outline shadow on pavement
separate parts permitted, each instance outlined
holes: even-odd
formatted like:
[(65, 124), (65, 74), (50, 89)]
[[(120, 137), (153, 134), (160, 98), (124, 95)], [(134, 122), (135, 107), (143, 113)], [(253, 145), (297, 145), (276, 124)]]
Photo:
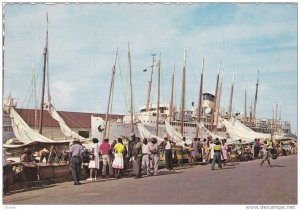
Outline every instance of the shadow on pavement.
[[(109, 178), (99, 178), (98, 180), (94, 181), (90, 181), (82, 180), (81, 185), (94, 183), (97, 182), (103, 182), (112, 181), (119, 180), (116, 178), (111, 177)], [(174, 174), (174, 175), (179, 174), (184, 172), (172, 171), (159, 171), (157, 176), (171, 175)], [(133, 179), (135, 178), (135, 175), (127, 175), (129, 176), (124, 176), (119, 179), (126, 179), (130, 178)], [(147, 175), (142, 175), (142, 178), (145, 178), (156, 177), (152, 175), (146, 176)]]
[(158, 172), (158, 175), (157, 176), (169, 175), (174, 174), (174, 175), (179, 174), (184, 172), (182, 172), (176, 171), (178, 172), (170, 171), (162, 171)]
[(241, 163), (226, 163), (225, 167), (226, 166), (236, 166), (240, 164)]
[(226, 167), (226, 165), (224, 169), (224, 166), (221, 170), (234, 169), (237, 167)]
[(25, 188), (20, 190), (12, 191), (8, 192), (3, 194), (3, 198), (5, 196), (11, 195), (17, 193), (25, 192), (30, 191), (41, 189), (49, 188), (57, 186), (58, 185), (55, 184), (51, 185), (46, 185), (35, 187)]
[(272, 167), (284, 167), (286, 166), (276, 165), (272, 165)]

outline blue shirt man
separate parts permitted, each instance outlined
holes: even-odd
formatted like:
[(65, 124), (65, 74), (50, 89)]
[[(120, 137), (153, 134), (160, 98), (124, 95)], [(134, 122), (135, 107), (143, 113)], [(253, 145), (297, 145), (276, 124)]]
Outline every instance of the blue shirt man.
[(80, 143), (78, 139), (74, 140), (74, 144), (70, 146), (70, 147), (69, 151), (71, 156), (70, 163), (70, 167), (74, 182), (74, 185), (80, 185), (81, 183), (79, 182), (80, 178), (80, 172), (82, 160), (82, 155), (84, 151), (84, 150), (83, 146), (78, 143)]

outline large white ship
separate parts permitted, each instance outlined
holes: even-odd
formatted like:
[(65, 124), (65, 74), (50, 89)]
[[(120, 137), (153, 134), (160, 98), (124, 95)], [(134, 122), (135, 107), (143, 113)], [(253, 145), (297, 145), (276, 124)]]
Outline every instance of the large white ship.
[[(135, 135), (141, 136), (138, 128), (137, 123), (142, 123), (148, 131), (155, 135), (157, 132), (156, 126), (157, 118), (157, 104), (151, 104), (148, 112), (146, 109), (146, 105), (142, 106), (139, 112), (133, 114), (133, 125), (131, 122), (131, 118), (130, 114), (126, 115), (121, 119), (110, 121), (107, 126), (108, 127), (106, 136), (111, 140), (121, 137), (129, 137), (132, 132), (132, 124)], [(198, 130), (198, 135), (196, 135), (198, 122), (197, 121), (197, 107), (192, 107), (191, 109), (184, 112), (183, 129), (183, 136), (188, 139), (192, 139), (197, 136), (203, 138), (205, 138), (210, 134), (207, 132), (212, 130), (212, 111), (214, 103), (214, 96), (208, 93), (204, 93), (203, 98), (202, 115), (201, 120), (206, 128)], [(166, 127), (165, 121), (168, 121), (174, 130), (180, 132), (181, 121), (180, 110), (174, 108), (172, 118), (173, 119), (169, 120), (170, 114), (169, 102), (164, 104), (160, 104), (159, 109), (158, 137), (162, 137), (168, 133)], [(274, 131), (278, 131), (282, 135), (291, 134), (290, 123), (287, 121), (276, 120), (275, 124), (272, 124), (272, 119), (257, 119), (252, 125), (251, 129), (257, 132), (270, 134), (273, 126)], [(105, 127), (105, 121), (100, 117), (91, 116), (91, 136), (96, 138), (103, 139), (103, 131)], [(214, 131), (214, 135), (229, 139), (230, 137), (226, 129), (226, 127), (219, 122)], [(234, 114), (236, 120), (242, 122), (242, 118), (239, 114)], [(227, 116), (223, 112), (220, 117), (227, 118)], [(247, 124), (248, 128), (250, 124), (250, 119), (247, 119)]]
[[(103, 139), (107, 137), (111, 140), (121, 137), (128, 137), (134, 132), (136, 136), (145, 137), (144, 132), (162, 138), (167, 133), (171, 139), (176, 137), (176, 140), (182, 143), (184, 137), (189, 141), (195, 137), (206, 138), (209, 134), (214, 137), (225, 138), (231, 141), (242, 139), (248, 141), (252, 141), (256, 138), (270, 138), (274, 133), (274, 120), (272, 120), (270, 134), (265, 134), (260, 131), (257, 132), (249, 128), (257, 127), (259, 121), (255, 118), (258, 86), (259, 77), (257, 80), (254, 107), (254, 117), (250, 116), (247, 118), (246, 108), (243, 117), (238, 118), (239, 116), (232, 113), (232, 101), (234, 82), (234, 74), (232, 81), (230, 103), (228, 113), (223, 112), (220, 108), (220, 98), (222, 86), (222, 78), (219, 84), (220, 74), (220, 67), (221, 63), (219, 63), (216, 86), (214, 95), (209, 93), (203, 93), (202, 89), (204, 65), (204, 58), (202, 61), (202, 68), (200, 84), (200, 90), (198, 102), (198, 110), (192, 103), (192, 107), (189, 111), (185, 107), (185, 81), (186, 59), (186, 49), (184, 52), (184, 64), (182, 74), (181, 101), (179, 110), (173, 104), (174, 74), (171, 83), (172, 84), (170, 104), (166, 104), (160, 103), (160, 58), (155, 65), (153, 53), (153, 62), (151, 68), (150, 80), (148, 82), (148, 93), (146, 105), (142, 106), (138, 113), (133, 113), (131, 76), (130, 76), (131, 108), (131, 112), (120, 119), (116, 121), (110, 121), (107, 117), (104, 119), (97, 117), (91, 117), (91, 136), (96, 138)], [(158, 76), (158, 91), (156, 104), (149, 104), (153, 70), (154, 66), (157, 66)], [(110, 90), (106, 117), (110, 111), (115, 72), (117, 53), (116, 54), (115, 65), (113, 66)], [(129, 63), (130, 65), (130, 51), (128, 51)], [(246, 88), (245, 90), (245, 108), (246, 106)], [(129, 64), (130, 74), (131, 75), (131, 68)], [(284, 131), (290, 131), (288, 128)], [(239, 122), (243, 119), (243, 123)], [(278, 136), (284, 136), (281, 134)]]
[[(137, 125), (138, 122), (142, 123), (146, 128), (150, 132), (155, 135), (157, 132), (156, 126), (157, 120), (157, 104), (151, 104), (148, 111), (146, 111), (146, 105), (142, 106), (138, 113), (134, 113), (133, 118), (133, 128), (134, 132), (137, 136), (141, 136), (140, 135)], [(181, 119), (180, 110), (175, 107), (174, 108), (171, 120), (169, 119), (170, 115), (170, 106), (169, 102), (164, 104), (160, 104), (159, 109), (158, 135), (156, 136), (162, 137), (168, 133), (166, 129), (165, 121), (167, 120), (175, 131), (180, 132), (181, 123)], [(129, 114), (120, 119), (109, 122), (107, 128), (107, 136), (110, 140), (119, 138), (120, 137), (129, 137), (132, 132), (131, 116)], [(197, 113), (198, 111), (196, 107), (192, 106), (190, 110), (184, 110), (183, 129), (182, 136), (186, 137), (186, 139), (193, 139), (196, 135), (198, 122), (197, 121)], [(203, 102), (202, 111), (203, 115), (202, 120), (207, 130), (211, 129), (212, 114), (214, 95), (207, 93), (203, 93)], [(103, 131), (105, 128), (105, 121), (101, 117), (97, 117), (91, 116), (91, 137), (96, 138), (103, 139)], [(226, 134), (219, 124), (215, 133), (222, 137), (227, 138)], [(198, 135), (199, 137), (206, 138), (208, 134), (199, 128)]]

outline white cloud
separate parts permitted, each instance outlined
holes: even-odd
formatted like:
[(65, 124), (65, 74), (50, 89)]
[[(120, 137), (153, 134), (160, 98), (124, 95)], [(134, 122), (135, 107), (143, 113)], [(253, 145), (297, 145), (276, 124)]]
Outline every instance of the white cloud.
[(51, 85), (51, 97), (55, 104), (59, 105), (59, 107), (63, 107), (67, 108), (68, 107), (73, 106), (74, 100), (74, 95), (76, 94), (76, 90), (78, 89), (76, 85), (72, 86), (69, 84), (63, 81), (53, 81)]

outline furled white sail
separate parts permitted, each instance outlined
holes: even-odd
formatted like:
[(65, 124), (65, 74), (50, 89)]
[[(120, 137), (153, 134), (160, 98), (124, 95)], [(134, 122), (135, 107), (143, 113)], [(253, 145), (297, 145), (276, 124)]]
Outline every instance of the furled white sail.
[[(246, 126), (234, 118), (230, 118), (232, 119), (228, 121), (228, 120), (222, 118), (221, 121), (226, 128), (226, 129), (228, 133), (232, 139), (240, 139), (244, 140), (248, 142), (253, 142), (255, 138), (263, 139), (270, 138), (271, 138), (271, 134), (268, 134), (256, 132)], [(276, 140), (276, 138), (281, 138), (278, 136), (274, 136)]]
[(184, 144), (191, 144), (192, 142), (191, 140), (187, 139), (186, 140), (184, 143), (183, 139), (183, 135), (177, 131), (170, 125), (168, 121), (165, 121), (166, 129), (166, 130), (168, 134), (171, 138), (171, 140), (175, 142), (177, 145), (184, 146)]
[(35, 141), (44, 142), (53, 142), (53, 140), (49, 139), (44, 136), (43, 136), (36, 131), (31, 129), (27, 124), (16, 111), (12, 106), (10, 109), (10, 114), (12, 125), (13, 130), (15, 135), (17, 139), (23, 143), (30, 143)]
[(12, 106), (10, 109), (10, 116), (12, 124), (12, 128), (17, 140), (24, 144), (20, 145), (8, 145), (4, 144), (3, 146), (7, 148), (13, 148), (22, 147), (25, 145), (31, 144), (35, 142), (46, 143), (59, 143), (70, 142), (70, 140), (62, 140), (58, 141), (50, 139), (40, 134), (35, 130), (32, 130), (27, 124), (16, 111)]
[(63, 119), (57, 112), (55, 108), (50, 101), (49, 103), (48, 101), (48, 111), (51, 117), (58, 122), (61, 129), (64, 134), (67, 138), (74, 138), (78, 139), (82, 141), (87, 139), (79, 135), (75, 132), (71, 130), (69, 126), (67, 126), (67, 125)]
[(165, 141), (163, 139), (155, 135), (154, 135), (149, 131), (147, 129), (140, 121), (138, 124), (137, 122), (137, 127), (140, 134), (141, 138), (145, 138), (149, 139), (152, 138), (156, 138), (158, 143), (163, 142), (161, 141)]
[[(207, 136), (210, 136), (214, 139), (218, 138), (219, 140), (226, 138), (215, 134), (207, 129), (204, 125), (202, 121), (199, 123), (198, 124), (198, 125), (202, 132), (203, 130), (204, 132)], [(227, 139), (226, 137), (228, 143), (229, 141), (230, 143), (231, 139)]]

